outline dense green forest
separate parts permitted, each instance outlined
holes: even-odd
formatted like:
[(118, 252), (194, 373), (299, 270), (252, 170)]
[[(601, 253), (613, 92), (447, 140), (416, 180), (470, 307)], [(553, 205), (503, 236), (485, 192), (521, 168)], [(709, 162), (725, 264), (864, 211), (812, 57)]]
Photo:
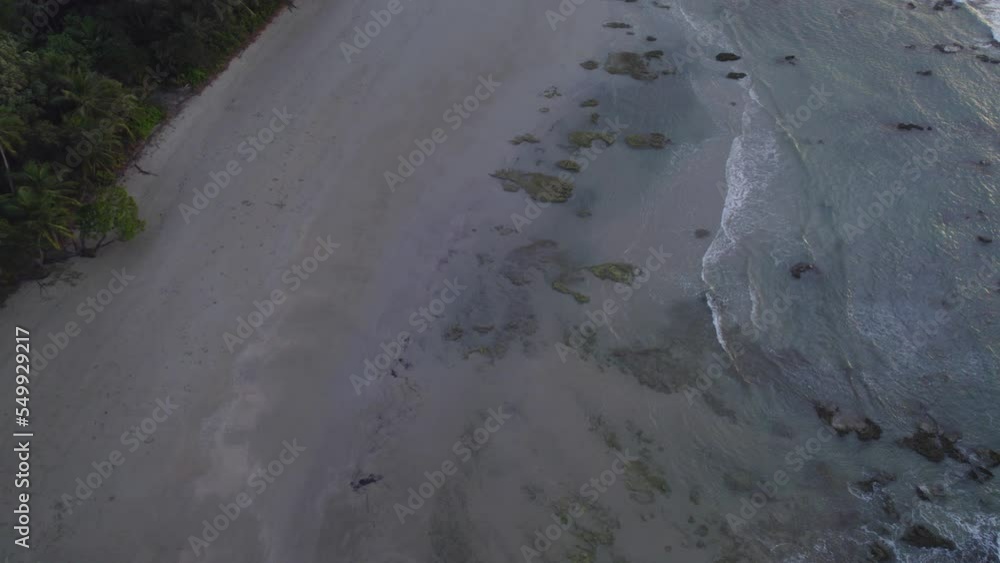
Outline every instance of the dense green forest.
[(187, 86), (196, 88), (209, 80), (288, 0), (0, 0), (0, 299), (22, 280), (44, 277), (48, 264), (74, 255), (94, 257), (99, 248), (116, 240), (129, 240), (144, 228), (135, 202), (117, 181), (130, 158), (165, 115), (156, 94)]

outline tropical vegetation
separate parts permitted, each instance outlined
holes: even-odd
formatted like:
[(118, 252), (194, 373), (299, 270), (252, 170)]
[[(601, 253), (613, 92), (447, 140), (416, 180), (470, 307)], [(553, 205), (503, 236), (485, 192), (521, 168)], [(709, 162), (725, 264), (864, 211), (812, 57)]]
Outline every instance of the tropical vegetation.
[(95, 257), (101, 248), (113, 242), (130, 240), (145, 228), (135, 201), (119, 183), (130, 158), (166, 115), (163, 93), (203, 85), (289, 0), (0, 0), (0, 290), (0, 299), (23, 280), (47, 276), (48, 265), (71, 256)]

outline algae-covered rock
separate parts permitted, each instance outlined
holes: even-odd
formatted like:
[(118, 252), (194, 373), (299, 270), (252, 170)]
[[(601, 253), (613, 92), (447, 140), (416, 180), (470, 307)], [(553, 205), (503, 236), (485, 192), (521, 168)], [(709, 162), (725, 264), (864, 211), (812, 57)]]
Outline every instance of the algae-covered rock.
[(572, 183), (547, 174), (532, 172), (523, 172), (511, 169), (502, 169), (490, 175), (502, 181), (503, 190), (513, 192), (524, 190), (536, 201), (555, 203), (561, 203), (567, 201), (571, 195), (574, 187)]
[(600, 114), (595, 112), (590, 114), (590, 122), (593, 124), (598, 124), (600, 116)]
[(611, 21), (613, 22), (608, 22), (603, 25), (604, 27), (612, 29), (631, 29), (632, 27), (631, 25), (624, 22)]
[(599, 101), (596, 99), (589, 99), (582, 102), (581, 101), (580, 107), (595, 107), (599, 105)]
[(604, 67), (605, 71), (614, 75), (627, 75), (637, 80), (648, 81), (654, 80), (658, 77), (658, 73), (649, 69), (647, 61), (648, 57), (644, 57), (638, 53), (630, 52), (613, 52), (608, 54)]
[[(643, 54), (635, 53), (628, 51), (623, 51), (608, 53), (608, 57), (604, 62), (604, 70), (609, 74), (622, 74), (630, 76), (637, 80), (655, 80), (661, 73), (665, 75), (675, 73), (676, 69), (661, 60), (663, 56), (663, 51), (648, 51)], [(650, 68), (649, 64), (655, 60), (661, 66), (668, 66), (662, 72)]]
[(574, 131), (569, 134), (569, 141), (575, 146), (583, 148), (590, 148), (592, 144), (595, 140), (600, 140), (609, 145), (613, 144), (615, 140), (615, 135), (609, 132), (593, 131)]
[(557, 87), (556, 86), (552, 86), (543, 91), (542, 95), (546, 98), (550, 99), (556, 97), (562, 96)]
[(722, 52), (717, 54), (715, 58), (718, 61), (723, 62), (736, 61), (741, 59), (741, 57), (733, 53), (727, 52)]
[(577, 162), (568, 159), (557, 161), (555, 165), (564, 170), (575, 172), (581, 171), (581, 167)]
[(626, 144), (633, 148), (647, 148), (662, 149), (671, 141), (660, 133), (650, 133), (648, 134), (631, 134), (626, 137)]
[(523, 143), (539, 143), (540, 141), (538, 138), (531, 134), (523, 134), (515, 137), (508, 142), (514, 145), (519, 145)]
[(586, 269), (600, 279), (620, 283), (631, 284), (638, 268), (628, 263), (606, 263), (589, 267)]
[(590, 301), (589, 297), (581, 293), (575, 291), (570, 288), (561, 280), (554, 280), (551, 285), (552, 289), (558, 292), (572, 296), (577, 302), (582, 304)]
[(580, 64), (581, 67), (587, 70), (593, 70), (599, 67), (599, 63), (594, 60), (588, 60), (581, 63)]
[(741, 72), (731, 72), (726, 75), (726, 78), (731, 79), (737, 80), (745, 78), (748, 74)]

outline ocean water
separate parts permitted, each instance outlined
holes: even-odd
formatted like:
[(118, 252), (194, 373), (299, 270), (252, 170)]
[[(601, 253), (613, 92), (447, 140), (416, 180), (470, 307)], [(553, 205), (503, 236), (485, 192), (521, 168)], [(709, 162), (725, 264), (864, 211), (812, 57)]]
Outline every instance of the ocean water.
[[(1000, 259), (994, 246), (977, 240), (997, 236), (1000, 151), (1000, 68), (976, 57), (997, 58), (995, 2), (934, 9), (926, 1), (909, 10), (903, 2), (763, 2), (739, 11), (739, 24), (725, 28), (736, 52), (745, 58), (730, 65), (748, 74), (743, 133), (734, 140), (726, 175), (728, 191), (721, 230), (703, 260), (718, 337), (751, 387), (740, 399), (794, 420), (794, 402), (820, 402), (877, 421), (884, 432), (878, 442), (836, 444), (824, 455), (828, 485), (839, 483), (852, 494), (822, 490), (814, 477), (798, 483), (825, 515), (789, 513), (791, 520), (810, 517), (814, 525), (839, 512), (843, 521), (808, 546), (779, 540), (789, 529), (762, 522), (753, 539), (783, 552), (779, 561), (863, 560), (865, 546), (878, 538), (905, 561), (997, 561), (1000, 557), (997, 484), (972, 480), (962, 464), (948, 460), (935, 464), (898, 445), (923, 420), (961, 434), (963, 443), (997, 448), (1000, 416)], [(957, 551), (917, 549), (896, 540), (911, 522), (922, 522), (955, 538)], [(874, 493), (859, 493), (849, 479), (889, 471), (897, 480)], [(945, 499), (930, 503), (914, 496), (915, 485), (940, 481), (949, 489)], [(683, 7), (708, 21), (726, 5)], [(793, 279), (788, 270), (798, 261), (816, 265), (816, 270)], [(928, 126), (926, 131), (899, 131), (899, 122)], [(940, 52), (937, 44), (961, 44), (958, 53)], [(792, 299), (793, 307), (781, 313), (783, 299)], [(747, 339), (747, 324), (761, 330)], [(733, 352), (738, 344), (752, 352)]]

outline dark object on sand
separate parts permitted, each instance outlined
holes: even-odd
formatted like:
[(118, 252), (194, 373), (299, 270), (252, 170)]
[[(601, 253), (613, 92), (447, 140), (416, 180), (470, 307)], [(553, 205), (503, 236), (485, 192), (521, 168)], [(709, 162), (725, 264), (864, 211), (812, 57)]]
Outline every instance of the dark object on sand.
[(721, 52), (715, 56), (717, 61), (724, 62), (740, 60), (742, 58), (734, 53), (726, 52)]
[(784, 57), (784, 60), (787, 64), (794, 65), (797, 63), (797, 57), (794, 55), (788, 55)]
[(903, 130), (907, 131), (916, 130), (922, 131), (927, 130), (933, 130), (929, 126), (925, 128), (925, 127), (916, 124), (910, 123), (901, 123), (903, 122), (897, 124), (897, 130)]
[(737, 80), (741, 79), (746, 77), (748, 75), (746, 73), (738, 72), (731, 72), (726, 75), (726, 78)]
[(356, 492), (363, 488), (367, 486), (375, 483), (383, 479), (383, 476), (371, 473), (367, 476), (362, 478), (351, 482), (352, 489)]
[(631, 25), (624, 22), (607, 22), (602, 26), (611, 29), (629, 29), (633, 27)]
[(807, 272), (812, 271), (816, 269), (815, 265), (808, 263), (802, 262), (794, 264), (790, 270), (792, 276), (796, 279), (800, 279), (802, 275)]
[(650, 35), (648, 36), (646, 36), (646, 41), (653, 42), (654, 42), (658, 39), (654, 36)]
[(581, 63), (580, 64), (581, 67), (587, 70), (593, 70), (599, 67), (599, 62), (592, 60), (588, 60)]
[(940, 535), (926, 526), (921, 524), (910, 526), (900, 539), (904, 542), (919, 548), (942, 548), (950, 550), (956, 549), (956, 544), (951, 540)]
[(699, 239), (708, 237), (711, 233), (708, 229), (700, 228), (699, 228), (694, 231), (694, 234), (695, 238), (699, 238)]
[(931, 76), (933, 71), (929, 70), (920, 70), (922, 71), (918, 71), (915, 73), (921, 76)]
[(985, 244), (989, 244), (993, 242), (993, 239), (989, 237), (982, 235), (977, 235), (977, 240), (981, 243)]

